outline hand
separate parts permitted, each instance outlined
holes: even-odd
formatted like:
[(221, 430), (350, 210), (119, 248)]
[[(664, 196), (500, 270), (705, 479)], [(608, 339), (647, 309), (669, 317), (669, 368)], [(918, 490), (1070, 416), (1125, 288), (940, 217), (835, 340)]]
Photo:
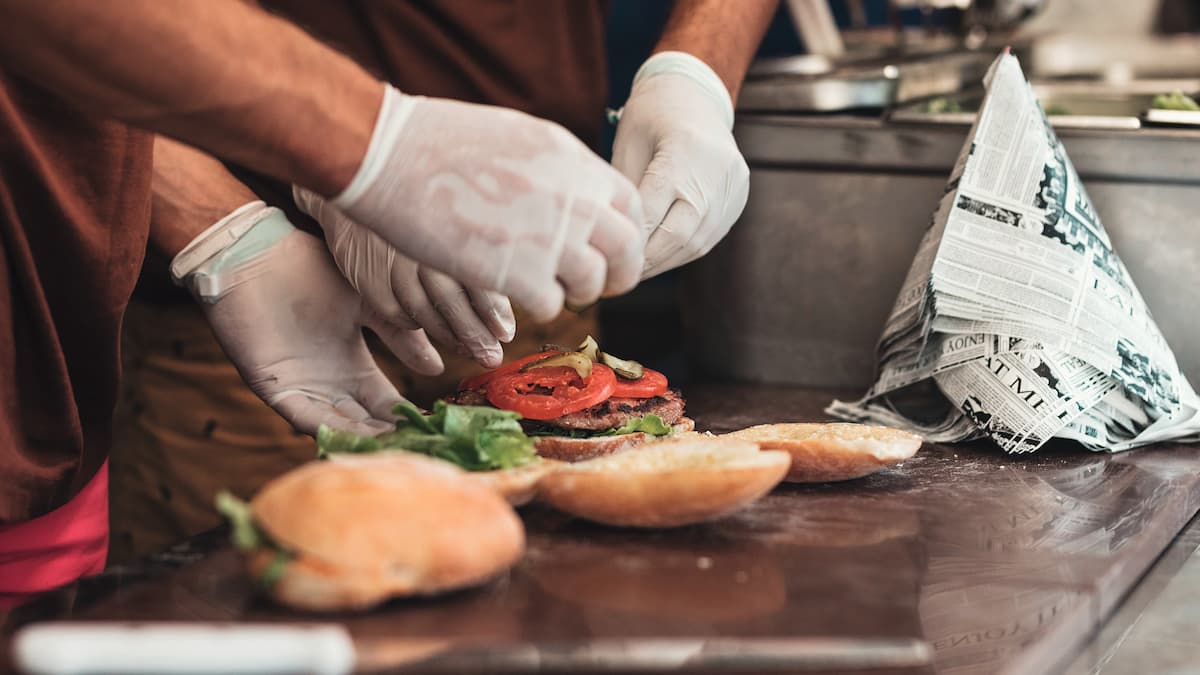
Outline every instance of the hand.
[(389, 86), (366, 158), (349, 186), (333, 201), (333, 205), (417, 262), (455, 278), (465, 286), (496, 291), (524, 307), (535, 320), (548, 321), (560, 312), (564, 301), (586, 306), (602, 295), (625, 292), (637, 283), (642, 264), (641, 202), (633, 185), (561, 126), (509, 109), (403, 95)]
[(296, 190), (296, 204), (306, 213), (314, 217), (323, 228), (327, 243), (339, 268), (373, 313), (386, 325), (396, 330), (413, 330), (422, 329), (435, 340), (447, 345), (457, 346), (486, 368), (496, 368), (502, 363), (503, 351), (500, 343), (512, 341), (515, 331), (515, 318), (508, 298), (494, 292), (464, 287), (448, 276), (407, 258), (373, 232), (352, 221), (330, 203), (310, 192)]
[(749, 171), (732, 135), (733, 107), (730, 95), (718, 76), (703, 61), (682, 52), (661, 52), (644, 63), (635, 78), (631, 95), (623, 109), (614, 142), (613, 165), (638, 185), (650, 235), (645, 251), (646, 263), (642, 278), (653, 276), (703, 256), (725, 236), (742, 211), (748, 198)]
[[(282, 212), (255, 201), (220, 222), (250, 226), (244, 235), (212, 256), (190, 273), (178, 273), (202, 299), (204, 310), (218, 340), (252, 390), (301, 432), (313, 434), (321, 423), (362, 434), (375, 434), (392, 428), (391, 407), (402, 398), (374, 362), (362, 335), (365, 315), (360, 297), (339, 273), (322, 241), (292, 227)], [(390, 347), (417, 359), (422, 353), (427, 362), (439, 359), (422, 331), (386, 335)], [(196, 247), (195, 241), (176, 258), (176, 266)]]

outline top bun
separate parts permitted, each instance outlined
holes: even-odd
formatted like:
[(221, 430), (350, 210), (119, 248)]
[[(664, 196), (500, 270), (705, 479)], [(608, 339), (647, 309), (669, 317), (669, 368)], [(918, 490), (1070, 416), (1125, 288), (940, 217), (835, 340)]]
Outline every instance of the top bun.
[(709, 520), (734, 511), (760, 498), (781, 481), (791, 463), (784, 452), (761, 452), (755, 443), (712, 437), (691, 436), (645, 444), (631, 450), (588, 461), (565, 465), (543, 478), (538, 493), (540, 499), (560, 510), (590, 520), (611, 525), (641, 527), (675, 527)]
[[(335, 609), (370, 606), (392, 596), (433, 593), (478, 584), (510, 568), (524, 552), (524, 532), (521, 522), (505, 499), (484, 484), (468, 479), (457, 467), (436, 459), (407, 453), (372, 456), (342, 456), (333, 460), (310, 463), (270, 481), (250, 503), (255, 523), (277, 544), (297, 556), (271, 592), (288, 605), (311, 609)], [(251, 557), (252, 570), (266, 565), (264, 554)]]
[(784, 423), (760, 425), (723, 435), (721, 438), (755, 442), (763, 449), (786, 450), (792, 457), (792, 465), (786, 480), (792, 482), (826, 482), (848, 480), (868, 475), (913, 456), (924, 442), (919, 436), (893, 428), (849, 423)]

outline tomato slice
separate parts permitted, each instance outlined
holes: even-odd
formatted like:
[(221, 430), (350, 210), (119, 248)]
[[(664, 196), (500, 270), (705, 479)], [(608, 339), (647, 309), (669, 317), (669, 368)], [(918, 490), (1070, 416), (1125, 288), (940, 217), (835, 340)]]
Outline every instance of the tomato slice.
[(626, 379), (618, 376), (612, 396), (624, 398), (651, 398), (665, 394), (668, 388), (667, 378), (662, 373), (648, 368), (644, 368), (642, 377), (636, 380)]
[(495, 377), (487, 385), (486, 394), (489, 402), (499, 408), (517, 412), (526, 418), (536, 420), (549, 420), (594, 406), (612, 397), (616, 382), (615, 372), (601, 364), (595, 364), (589, 377), (581, 379), (573, 369), (568, 367), (554, 367), (512, 372)]
[(488, 383), (500, 376), (519, 371), (526, 364), (555, 355), (565, 353), (559, 350), (541, 352), (524, 357), (503, 365), (491, 371), (465, 379), (459, 384), (458, 390), (462, 391), (485, 388)]

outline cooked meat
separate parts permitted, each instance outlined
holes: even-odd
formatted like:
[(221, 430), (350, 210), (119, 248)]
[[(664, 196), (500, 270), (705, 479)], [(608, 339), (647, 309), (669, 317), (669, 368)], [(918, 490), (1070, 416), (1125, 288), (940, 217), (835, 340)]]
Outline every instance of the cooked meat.
[(618, 427), (630, 420), (650, 414), (658, 415), (668, 425), (676, 423), (683, 415), (684, 401), (679, 391), (670, 390), (663, 395), (646, 399), (624, 398), (612, 398), (588, 409), (573, 413), (546, 422), (544, 424), (563, 428), (600, 431)]
[(486, 397), (485, 389), (470, 389), (456, 392), (443, 398), (447, 403), (459, 405), (474, 406), (491, 406)]
[[(593, 407), (554, 419), (535, 423), (539, 428), (554, 427), (583, 430), (600, 431), (616, 428), (630, 420), (650, 414), (658, 415), (667, 425), (675, 424), (684, 414), (684, 400), (677, 390), (669, 390), (664, 395), (647, 399), (625, 398), (611, 398)], [(483, 389), (458, 391), (445, 398), (446, 402), (461, 405), (490, 405)]]

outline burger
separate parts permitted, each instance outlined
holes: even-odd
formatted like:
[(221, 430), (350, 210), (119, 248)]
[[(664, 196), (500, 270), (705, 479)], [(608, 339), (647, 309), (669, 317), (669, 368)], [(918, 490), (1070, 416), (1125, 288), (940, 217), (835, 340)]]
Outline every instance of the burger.
[(589, 336), (580, 346), (574, 349), (550, 345), (540, 352), (514, 361), (489, 372), (464, 380), (454, 394), (446, 398), (447, 403), (469, 406), (489, 406), (519, 414), (521, 428), (532, 438), (537, 454), (544, 458), (573, 462), (615, 453), (647, 441), (694, 430), (694, 422), (684, 415), (685, 402), (679, 391), (671, 388), (663, 374), (633, 361), (618, 358), (600, 350), (595, 340)]
[(300, 610), (327, 611), (370, 608), (394, 597), (433, 595), (486, 583), (503, 574), (522, 557), (525, 542), (522, 522), (501, 496), (450, 464), (412, 453), (363, 456), (341, 456), (332, 461), (309, 462), (268, 482), (248, 504), (227, 493), (218, 494), (217, 507), (231, 522), (234, 544), (244, 553), (248, 571), (263, 591), (282, 604)]

